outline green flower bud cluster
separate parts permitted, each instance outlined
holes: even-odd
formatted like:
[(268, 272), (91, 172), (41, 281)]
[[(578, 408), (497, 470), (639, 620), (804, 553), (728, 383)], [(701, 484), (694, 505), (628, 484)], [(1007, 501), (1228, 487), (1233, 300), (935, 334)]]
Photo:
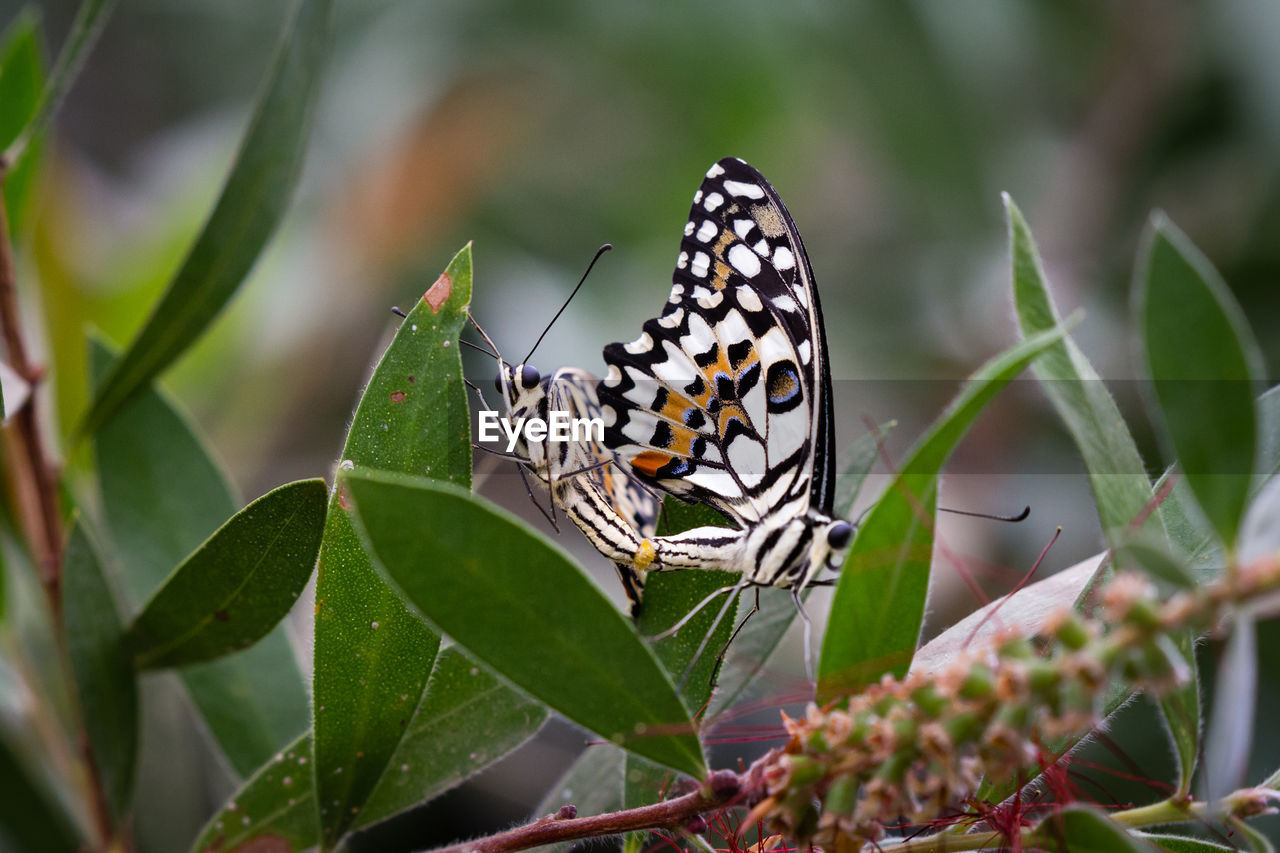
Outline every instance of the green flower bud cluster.
[(1050, 617), (1036, 636), (1003, 633), (985, 650), (962, 656), (942, 671), (912, 674), (903, 679), (888, 677), (846, 701), (822, 708), (811, 704), (803, 718), (782, 717), (791, 741), (759, 763), (764, 797), (751, 817), (766, 819), (778, 834), (845, 853), (882, 838), (885, 827), (903, 820), (920, 826), (974, 797), (982, 780), (1031, 779), (1055, 759), (1039, 746), (1066, 735), (1083, 736), (1099, 723), (1103, 698), (1113, 678), (1120, 677), (1133, 689), (1159, 694), (1186, 682), (1191, 670), (1171, 637), (1184, 630), (1207, 632), (1232, 604), (1280, 587), (1280, 559), (1269, 559), (1231, 573), (1223, 581), (1161, 600), (1146, 579), (1134, 574), (1117, 575), (1101, 592), (1101, 613), (1089, 618), (1066, 609)]

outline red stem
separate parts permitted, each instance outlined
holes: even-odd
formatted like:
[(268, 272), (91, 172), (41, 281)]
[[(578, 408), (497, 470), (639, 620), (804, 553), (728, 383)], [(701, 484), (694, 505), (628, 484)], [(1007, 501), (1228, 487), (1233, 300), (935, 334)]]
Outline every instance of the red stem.
[(651, 805), (583, 818), (550, 815), (520, 827), (483, 838), (438, 849), (433, 853), (508, 853), (546, 844), (619, 834), (633, 831), (682, 828), (688, 821), (708, 811), (724, 807), (741, 795), (746, 778), (731, 771), (723, 770), (713, 773), (708, 783), (698, 790), (680, 797)]

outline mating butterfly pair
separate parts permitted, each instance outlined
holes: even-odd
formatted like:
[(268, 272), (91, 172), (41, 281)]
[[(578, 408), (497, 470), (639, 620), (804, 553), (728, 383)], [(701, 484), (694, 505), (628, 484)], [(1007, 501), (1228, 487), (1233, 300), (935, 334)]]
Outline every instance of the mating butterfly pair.
[[(796, 597), (824, 567), (835, 567), (852, 534), (852, 525), (832, 516), (834, 465), (830, 378), (822, 316), (812, 271), (799, 234), (781, 199), (761, 174), (742, 160), (729, 158), (712, 166), (694, 197), (675, 270), (673, 288), (660, 317), (647, 322), (637, 340), (604, 348), (608, 374), (599, 384), (582, 371), (562, 370), (544, 378), (531, 366), (501, 363), (498, 383), (509, 417), (547, 416), (550, 411), (566, 411), (572, 417), (603, 415), (606, 425), (603, 447), (599, 442), (521, 443), (517, 452), (527, 469), (549, 489), (553, 501), (618, 568), (629, 597), (639, 600), (646, 572), (687, 568), (720, 569), (741, 574), (741, 581), (725, 593), (754, 585), (790, 588)], [(704, 527), (665, 537), (653, 536), (659, 500), (647, 486), (711, 506), (726, 515), (737, 528)]]

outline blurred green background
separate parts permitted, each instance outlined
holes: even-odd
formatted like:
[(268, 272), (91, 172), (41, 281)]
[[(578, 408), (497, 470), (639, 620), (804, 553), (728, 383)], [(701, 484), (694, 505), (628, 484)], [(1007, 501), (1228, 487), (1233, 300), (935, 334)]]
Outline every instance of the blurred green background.
[[(1137, 239), (1151, 208), (1164, 208), (1220, 270), (1244, 307), (1267, 354), (1269, 376), (1280, 375), (1280, 159), (1280, 5), (1262, 0), (1186, 3), (707, 2), (694, 4), (362, 0), (340, 4), (337, 36), (303, 181), (288, 218), (233, 306), (165, 380), (195, 416), (246, 497), (293, 478), (330, 472), (362, 380), (391, 327), (390, 306), (415, 300), (464, 241), (475, 240), (475, 314), (511, 359), (524, 355), (603, 241), (616, 245), (539, 349), (536, 364), (602, 370), (601, 346), (632, 337), (663, 302), (689, 200), (708, 164), (727, 154), (745, 157), (776, 185), (805, 236), (825, 308), (842, 447), (874, 421), (899, 420), (889, 451), (899, 457), (972, 369), (1013, 339), (1001, 190), (1017, 199), (1038, 237), (1062, 312), (1088, 310), (1076, 337), (1117, 394), (1154, 472), (1164, 464), (1141, 410), (1128, 325), (1128, 286)], [(122, 0), (63, 110), (44, 154), (19, 259), (28, 312), (50, 352), (58, 422), (66, 433), (85, 407), (84, 326), (91, 323), (126, 344), (180, 261), (215, 197), (287, 11), (286, 2)], [(1054, 572), (1101, 548), (1087, 484), (1069, 440), (1033, 383), (1022, 382), (997, 401), (963, 449), (943, 493), (943, 504), (1000, 513), (1032, 505), (1032, 520), (1016, 527), (945, 517), (940, 537), (957, 557), (940, 565), (931, 615), (936, 629), (976, 605), (957, 575), (968, 570), (993, 594), (1016, 583), (1059, 523), (1066, 529), (1043, 569)], [(561, 726), (460, 794), (363, 842), (386, 850), (521, 817), (580, 746), (581, 736)], [(537, 518), (510, 471), (482, 462), (483, 491), (529, 518)], [(194, 774), (187, 823), (229, 788), (225, 772), (212, 765)], [(63, 38), (76, 3), (59, 0), (35, 4), (51, 55)], [(1133, 748), (1132, 759), (1159, 779), (1163, 745)], [(609, 583), (611, 571), (569, 531), (562, 538)], [(1259, 751), (1257, 776), (1280, 762), (1280, 744)], [(493, 365), (469, 353), (468, 372), (488, 384)], [(22, 4), (0, 0), (0, 25), (14, 20)]]

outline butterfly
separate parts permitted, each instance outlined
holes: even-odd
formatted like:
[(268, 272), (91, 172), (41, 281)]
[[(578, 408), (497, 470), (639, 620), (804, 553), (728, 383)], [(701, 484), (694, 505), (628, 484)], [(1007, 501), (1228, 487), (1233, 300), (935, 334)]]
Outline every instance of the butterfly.
[[(633, 613), (639, 608), (647, 553), (652, 553), (652, 546), (646, 544), (655, 531), (660, 502), (627, 468), (617, 466), (614, 455), (588, 429), (570, 434), (570, 440), (531, 442), (522, 432), (512, 451), (523, 472), (527, 470), (549, 495), (552, 509), (549, 513), (534, 499), (554, 527), (557, 508), (573, 521), (597, 550), (613, 559)], [(499, 370), (495, 383), (510, 423), (537, 418), (550, 424), (552, 412), (564, 413), (571, 422), (603, 418), (597, 394), (598, 380), (588, 372), (564, 367), (545, 377), (527, 361), (515, 366), (499, 358)]]
[(597, 391), (605, 420), (605, 444), (640, 481), (686, 501), (706, 503), (723, 513), (735, 527), (699, 527), (681, 534), (653, 538), (652, 570), (683, 568), (718, 569), (741, 573), (735, 588), (770, 586), (790, 589), (799, 607), (799, 594), (825, 568), (837, 568), (853, 534), (852, 524), (833, 515), (834, 479), (832, 392), (824, 326), (812, 269), (796, 226), (776, 191), (758, 171), (740, 159), (726, 158), (711, 167), (695, 194), (679, 251), (670, 295), (659, 317), (644, 322), (642, 334), (632, 342), (609, 344), (603, 351), (608, 370)]

